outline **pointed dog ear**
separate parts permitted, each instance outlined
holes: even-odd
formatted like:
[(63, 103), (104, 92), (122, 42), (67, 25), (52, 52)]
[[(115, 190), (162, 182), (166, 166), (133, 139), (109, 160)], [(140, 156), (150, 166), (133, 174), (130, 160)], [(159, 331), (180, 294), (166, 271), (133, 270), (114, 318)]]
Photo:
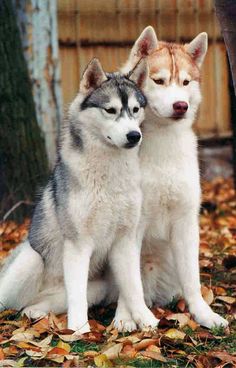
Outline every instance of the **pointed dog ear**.
[(149, 74), (149, 70), (147, 62), (143, 57), (130, 72), (129, 71), (128, 78), (131, 80), (135, 83), (136, 83), (139, 88), (142, 89), (144, 88)]
[(136, 41), (131, 51), (130, 57), (146, 57), (156, 49), (158, 45), (158, 42), (155, 31), (152, 26), (147, 26), (143, 31), (139, 37)]
[(208, 36), (206, 32), (202, 32), (193, 39), (189, 44), (185, 45), (185, 48), (187, 52), (188, 52), (199, 68), (200, 68), (202, 64), (206, 54), (208, 46)]
[(90, 93), (101, 85), (107, 78), (105, 73), (102, 68), (100, 61), (96, 58), (93, 58), (88, 65), (83, 74), (80, 85), (80, 92), (86, 95)]

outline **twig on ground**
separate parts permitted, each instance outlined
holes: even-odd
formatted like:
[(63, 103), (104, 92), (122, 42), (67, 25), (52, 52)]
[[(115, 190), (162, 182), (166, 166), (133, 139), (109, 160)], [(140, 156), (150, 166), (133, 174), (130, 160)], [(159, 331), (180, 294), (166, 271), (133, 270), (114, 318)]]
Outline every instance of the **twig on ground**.
[(3, 217), (2, 221), (6, 221), (6, 220), (10, 215), (12, 212), (16, 210), (19, 206), (23, 204), (30, 205), (34, 205), (34, 203), (30, 201), (24, 200), (22, 200), (18, 202), (8, 211), (7, 212)]

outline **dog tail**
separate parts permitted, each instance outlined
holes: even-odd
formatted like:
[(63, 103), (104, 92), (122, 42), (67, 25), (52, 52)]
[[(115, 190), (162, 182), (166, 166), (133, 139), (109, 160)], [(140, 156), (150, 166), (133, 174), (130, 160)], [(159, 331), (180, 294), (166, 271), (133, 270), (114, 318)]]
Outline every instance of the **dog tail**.
[(14, 250), (8, 258), (0, 273), (0, 311), (7, 309), (14, 309), (19, 310), (31, 302), (32, 300), (38, 292), (43, 279), (44, 263), (42, 258), (30, 245), (29, 241), (27, 240)]

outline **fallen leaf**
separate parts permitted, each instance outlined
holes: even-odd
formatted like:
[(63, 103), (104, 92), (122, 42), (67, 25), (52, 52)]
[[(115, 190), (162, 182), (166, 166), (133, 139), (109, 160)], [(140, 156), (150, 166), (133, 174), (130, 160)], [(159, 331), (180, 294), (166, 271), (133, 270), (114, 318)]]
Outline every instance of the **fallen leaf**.
[(69, 344), (64, 342), (60, 340), (57, 345), (57, 348), (60, 348), (64, 350), (68, 353), (70, 353), (71, 348)]
[(46, 317), (33, 324), (33, 329), (39, 333), (40, 334), (47, 332), (48, 332), (49, 328), (50, 328), (49, 326), (49, 322), (48, 317)]
[(102, 332), (106, 330), (106, 327), (99, 323), (95, 320), (89, 320), (89, 324), (92, 330), (99, 331), (97, 332)]
[(194, 332), (199, 326), (199, 324), (198, 324), (194, 321), (190, 319), (189, 318), (188, 325)]
[(64, 334), (66, 335), (61, 334), (57, 334), (60, 339), (65, 342), (73, 342), (78, 341), (82, 339), (82, 336), (70, 334)]
[(1, 343), (1, 344), (4, 343), (11, 341), (24, 341), (26, 342), (33, 339), (35, 336), (35, 334), (31, 332), (22, 332), (15, 334), (9, 339), (2, 342)]
[(132, 335), (128, 335), (130, 336), (126, 336), (121, 338), (116, 339), (117, 342), (123, 342), (124, 344), (128, 342), (132, 343), (132, 344), (136, 343), (140, 341), (140, 338), (136, 337), (138, 336)]
[(221, 360), (222, 362), (227, 363), (231, 363), (233, 364), (234, 362), (236, 366), (236, 356), (234, 356), (230, 354), (225, 351), (213, 351), (215, 352), (210, 352), (207, 354), (213, 357), (215, 357)]
[(88, 350), (84, 352), (83, 355), (85, 357), (93, 358), (100, 354), (99, 352), (92, 350)]
[(129, 345), (125, 345), (123, 348), (121, 354), (120, 352), (120, 357), (121, 359), (125, 358), (129, 358), (132, 359), (136, 356), (137, 352), (135, 348), (133, 347), (135, 346)]
[(185, 338), (186, 334), (183, 332), (176, 329), (169, 329), (168, 331), (164, 333), (165, 336), (170, 338), (173, 339), (179, 339), (183, 340)]
[(220, 300), (228, 304), (232, 304), (236, 302), (236, 298), (227, 296), (217, 296), (216, 299), (219, 300)]
[(95, 357), (94, 358), (94, 363), (95, 363), (97, 367), (107, 368), (108, 367), (112, 367), (112, 363), (107, 357), (105, 354), (101, 354)]
[(52, 355), (64, 355), (64, 356), (68, 354), (68, 352), (64, 349), (57, 347), (52, 348), (50, 351), (48, 351), (47, 355), (48, 357)]
[(166, 358), (159, 353), (158, 352), (146, 351), (141, 351), (140, 354), (144, 356), (152, 359), (155, 360), (163, 362), (167, 362)]
[(146, 352), (147, 351), (157, 352), (161, 354), (161, 350), (158, 346), (154, 345), (150, 345), (146, 348)]
[(209, 288), (205, 286), (202, 286), (201, 289), (202, 295), (204, 299), (208, 305), (211, 305), (214, 300), (214, 296), (213, 291)]
[(167, 320), (174, 320), (178, 321), (179, 325), (180, 329), (181, 328), (188, 324), (190, 317), (189, 319), (189, 315), (182, 313), (173, 313), (166, 317)]
[(13, 367), (17, 367), (17, 365), (16, 361), (12, 360), (7, 359), (0, 361), (0, 367), (7, 367), (5, 368)]
[(177, 304), (177, 308), (182, 312), (184, 312), (186, 308), (186, 304), (184, 300), (185, 299), (180, 299), (178, 303)]
[(0, 360), (3, 360), (5, 357), (4, 352), (2, 348), (0, 348)]
[(118, 358), (119, 354), (121, 351), (123, 347), (123, 343), (117, 343), (119, 344), (115, 344), (108, 348), (104, 347), (106, 348), (102, 350), (102, 355), (106, 355), (107, 358), (111, 360)]
[(208, 259), (201, 259), (199, 262), (200, 267), (203, 268), (212, 268), (214, 264), (213, 263), (213, 262)]

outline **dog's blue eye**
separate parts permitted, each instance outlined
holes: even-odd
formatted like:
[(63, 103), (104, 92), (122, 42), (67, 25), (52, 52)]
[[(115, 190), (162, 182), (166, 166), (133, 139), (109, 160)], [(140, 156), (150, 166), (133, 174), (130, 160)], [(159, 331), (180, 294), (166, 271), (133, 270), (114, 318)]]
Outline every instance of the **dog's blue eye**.
[(109, 109), (104, 109), (107, 113), (112, 114), (116, 114), (116, 109), (114, 108), (107, 108)]
[(134, 107), (133, 109), (133, 113), (137, 113), (139, 111), (139, 107)]

